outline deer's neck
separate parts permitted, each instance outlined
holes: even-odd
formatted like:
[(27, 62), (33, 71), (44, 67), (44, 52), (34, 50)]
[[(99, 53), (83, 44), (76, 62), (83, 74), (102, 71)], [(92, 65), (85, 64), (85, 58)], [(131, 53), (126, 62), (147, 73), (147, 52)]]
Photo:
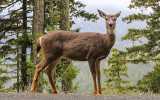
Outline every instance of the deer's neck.
[(111, 34), (109, 35), (115, 34), (115, 28), (111, 29), (107, 28), (107, 34)]
[(106, 33), (108, 41), (109, 43), (110, 48), (111, 47), (115, 44), (116, 36), (115, 29), (107, 29), (107, 35)]

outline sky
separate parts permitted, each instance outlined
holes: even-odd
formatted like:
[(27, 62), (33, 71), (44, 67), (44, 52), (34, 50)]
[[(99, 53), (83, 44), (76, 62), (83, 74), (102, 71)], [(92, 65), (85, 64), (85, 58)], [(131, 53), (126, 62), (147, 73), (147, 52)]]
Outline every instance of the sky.
[[(86, 8), (84, 9), (91, 10), (98, 10), (96, 9), (104, 10), (109, 13), (111, 14), (114, 13), (121, 11), (119, 10), (124, 11), (122, 12), (127, 14), (125, 15), (133, 14), (131, 13), (136, 13), (140, 11), (139, 9), (128, 9), (128, 7), (131, 3), (131, 0), (76, 0), (74, 1), (79, 1), (86, 5)], [(148, 12), (148, 10), (150, 11), (151, 9), (147, 9)], [(147, 13), (146, 10), (145, 13)]]
[(130, 0), (80, 0), (81, 2), (87, 5), (86, 8), (88, 9), (92, 8), (90, 9), (98, 9), (105, 10), (109, 12), (113, 11), (114, 12), (118, 11), (122, 9), (124, 9), (130, 4)]
[(105, 12), (109, 14), (113, 14), (119, 12), (120, 11), (124, 11), (122, 13), (128, 12), (131, 13), (133, 13), (128, 10), (130, 9), (127, 9), (127, 8), (131, 2), (129, 1), (131, 0), (78, 0), (80, 1), (84, 4), (86, 4), (86, 8), (85, 9), (89, 11), (91, 10), (96, 11), (97, 11), (97, 9), (103, 10)]

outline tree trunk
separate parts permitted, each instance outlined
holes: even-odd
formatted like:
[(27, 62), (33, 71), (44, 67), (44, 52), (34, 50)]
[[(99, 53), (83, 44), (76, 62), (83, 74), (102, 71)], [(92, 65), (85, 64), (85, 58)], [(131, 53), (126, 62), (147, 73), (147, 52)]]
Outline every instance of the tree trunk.
[[(60, 25), (60, 29), (63, 30), (69, 31), (70, 29), (70, 23), (69, 8), (69, 0), (60, 0), (60, 6), (62, 14), (61, 13)], [(65, 79), (61, 81), (62, 87), (62, 91), (66, 92), (71, 90), (73, 87), (73, 83), (72, 79), (70, 80), (65, 80)], [(69, 65), (70, 63), (71, 62), (65, 59), (62, 59), (61, 62), (64, 63), (66, 63), (61, 65), (63, 69), (66, 69)]]
[(50, 16), (50, 25), (53, 30), (54, 26), (54, 20), (53, 16), (54, 12), (53, 10), (54, 6), (53, 4), (53, 0), (50, 0), (50, 11), (51, 9)]
[[(17, 42), (17, 92), (19, 92), (19, 86), (20, 88), (19, 79), (19, 46)], [(19, 36), (18, 32), (17, 34), (17, 38)], [(18, 26), (18, 25), (17, 24), (17, 26)]]
[(36, 45), (36, 42), (39, 36), (40, 36), (40, 32), (42, 35), (44, 32), (44, 0), (34, 0), (34, 5), (33, 20), (33, 57), (32, 55), (33, 59), (33, 63), (36, 64), (37, 64), (38, 59), (37, 61)]
[[(33, 52), (32, 50), (33, 54), (32, 56), (33, 60), (32, 62), (36, 65), (40, 62), (39, 61), (37, 57), (36, 46), (36, 42), (39, 36), (44, 33), (44, 0), (34, 0), (34, 4), (33, 19), (33, 33), (32, 31), (33, 37)], [(42, 90), (42, 86), (41, 84), (37, 84), (37, 90)], [(39, 92), (44, 92), (42, 91), (36, 91)]]
[(70, 29), (70, 22), (69, 9), (69, 0), (60, 0), (60, 7), (62, 14), (61, 13), (60, 25), (60, 29), (63, 30), (69, 31)]
[[(27, 74), (26, 59), (26, 51), (27, 47), (25, 43), (22, 43), (21, 52), (21, 74), (22, 84), (23, 82), (22, 87), (22, 91), (26, 90), (25, 89), (26, 84), (27, 86)], [(23, 32), (22, 33), (24, 32), (27, 31), (27, 13), (26, 12), (27, 8), (26, 4), (26, 0), (23, 0)], [(22, 35), (22, 38), (25, 38), (23, 34)]]

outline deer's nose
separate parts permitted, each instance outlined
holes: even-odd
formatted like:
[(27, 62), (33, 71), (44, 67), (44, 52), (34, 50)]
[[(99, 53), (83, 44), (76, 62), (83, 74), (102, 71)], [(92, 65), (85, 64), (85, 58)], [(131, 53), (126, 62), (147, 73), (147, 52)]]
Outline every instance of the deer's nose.
[(112, 27), (113, 25), (114, 24), (109, 24), (109, 27)]

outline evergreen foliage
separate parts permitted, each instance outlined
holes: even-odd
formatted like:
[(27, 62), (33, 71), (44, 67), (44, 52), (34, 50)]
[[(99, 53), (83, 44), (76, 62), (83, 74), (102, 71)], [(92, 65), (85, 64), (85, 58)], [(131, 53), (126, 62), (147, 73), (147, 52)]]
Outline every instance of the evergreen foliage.
[[(62, 9), (60, 5), (60, 0), (45, 0), (45, 27), (47, 30), (48, 31), (52, 31), (58, 29), (58, 30), (60, 29), (59, 24), (60, 26), (60, 20), (62, 12), (61, 9)], [(87, 6), (85, 5), (79, 1), (71, 0), (69, 0), (69, 9), (70, 9), (69, 11), (70, 15), (69, 13), (70, 17), (70, 27), (71, 29), (73, 25), (77, 23), (76, 22), (72, 20), (75, 18), (80, 18), (78, 17), (84, 18), (85, 21), (89, 21), (96, 22), (94, 21), (98, 20), (97, 14), (93, 14), (88, 12), (84, 10), (83, 9)]]
[(143, 76), (142, 80), (139, 80), (137, 84), (137, 85), (140, 91), (141, 90), (143, 92), (156, 93), (160, 93), (160, 62), (158, 65), (157, 63), (154, 67), (153, 71), (149, 72), (148, 73), (148, 74)]
[[(133, 63), (137, 64), (141, 62), (145, 64), (151, 62), (160, 62), (160, 47), (158, 42), (160, 39), (160, 19), (160, 13), (159, 8), (160, 10), (159, 0), (138, 0), (134, 0), (130, 1), (132, 2), (129, 7), (131, 9), (140, 9), (142, 12), (137, 14), (133, 14), (126, 17), (121, 20), (126, 21), (128, 22), (126, 23), (131, 23), (134, 21), (142, 21), (146, 22), (147, 25), (146, 28), (142, 29), (128, 29), (128, 33), (124, 36), (123, 35), (122, 40), (126, 40), (128, 39), (134, 42), (139, 42), (139, 45), (134, 45), (131, 47), (126, 48), (127, 50), (126, 52), (129, 57), (133, 62)], [(137, 83), (138, 89), (144, 92), (150, 92), (159, 93), (159, 75), (160, 71), (159, 68), (159, 64), (156, 64), (152, 72), (148, 72), (148, 74), (146, 75)], [(152, 10), (152, 11), (146, 14), (143, 13), (143, 11), (147, 9), (147, 8), (151, 8)]]
[(5, 90), (4, 86), (2, 85), (5, 83), (9, 80), (10, 80), (10, 77), (9, 77), (4, 74), (9, 73), (8, 71), (3, 69), (4, 68), (0, 68), (0, 92), (4, 92)]
[(124, 79), (124, 78), (128, 78), (129, 77), (127, 73), (127, 67), (126, 65), (127, 61), (126, 57), (126, 53), (115, 48), (113, 48), (112, 50), (111, 48), (112, 57), (109, 57), (107, 61), (108, 61), (108, 65), (110, 65), (112, 66), (108, 68), (104, 68), (103, 71), (107, 79), (105, 82), (106, 82), (106, 86), (111, 88), (115, 88), (121, 90), (125, 84), (129, 83), (129, 81), (125, 80)]
[[(146, 22), (147, 26), (145, 29), (128, 29), (128, 33), (124, 36), (123, 35), (122, 40), (126, 40), (128, 39), (134, 42), (138, 41), (140, 45), (135, 45), (131, 47), (126, 48), (130, 58), (133, 59), (138, 58), (136, 59), (141, 59), (136, 62), (136, 63), (139, 62), (147, 61), (151, 61), (155, 60), (160, 61), (159, 59), (160, 59), (159, 55), (160, 51), (159, 47), (157, 42), (160, 40), (160, 23), (159, 25), (160, 21), (159, 19), (160, 15), (159, 8), (160, 8), (158, 0), (147, 0), (149, 1), (144, 0), (140, 0), (136, 1), (137, 0), (131, 0), (132, 4), (130, 4), (129, 8), (131, 9), (135, 8), (136, 9), (141, 9), (142, 11), (141, 13), (130, 15), (122, 19), (123, 21), (127, 21), (127, 23), (130, 23), (134, 21), (142, 21)], [(151, 8), (152, 10), (153, 11), (147, 14), (144, 14), (143, 11), (144, 10), (148, 8)]]
[[(63, 62), (62, 60), (59, 65), (58, 67), (57, 65), (56, 71), (56, 75), (55, 73), (56, 77), (56, 81), (58, 82), (62, 82), (64, 83), (60, 85), (65, 85), (61, 87), (63, 87), (66, 88), (64, 89), (68, 91), (65, 91), (61, 88), (60, 90), (63, 92), (72, 93), (76, 91), (77, 91), (78, 87), (77, 84), (79, 83), (76, 83), (73, 87), (73, 80), (76, 78), (79, 71), (79, 68), (78, 70), (76, 65), (75, 67), (72, 62), (68, 65), (69, 64), (65, 65), (63, 65), (67, 62), (65, 61)], [(71, 85), (66, 85), (69, 84)]]
[[(31, 20), (29, 16), (26, 16), (28, 12), (29, 13), (32, 11), (30, 11), (32, 3), (33, 2), (29, 1), (26, 3), (26, 0), (7, 0), (2, 0), (2, 2), (0, 5), (1, 16), (0, 17), (0, 33), (1, 42), (0, 40), (1, 45), (0, 49), (1, 53), (2, 56), (3, 54), (3, 59), (1, 59), (2, 64), (4, 64), (4, 68), (8, 66), (10, 66), (13, 70), (11, 71), (13, 74), (17, 72), (17, 84), (20, 85), (19, 83), (19, 70), (23, 71), (21, 76), (22, 80), (22, 83), (24, 83), (24, 79), (26, 81), (27, 81), (27, 77), (26, 70), (26, 56), (27, 58), (26, 50), (28, 46), (29, 48), (31, 44), (31, 40), (29, 40), (28, 35), (32, 35), (28, 33), (31, 29), (31, 27), (27, 27), (27, 23), (29, 23), (32, 19)], [(16, 5), (18, 5), (18, 7), (14, 9), (12, 8)], [(5, 14), (1, 13), (3, 12), (7, 12), (5, 11), (9, 11)], [(19, 85), (17, 88), (17, 91), (19, 91)], [(25, 85), (23, 84), (22, 84), (21, 85)], [(24, 2), (25, 4), (23, 4)]]

